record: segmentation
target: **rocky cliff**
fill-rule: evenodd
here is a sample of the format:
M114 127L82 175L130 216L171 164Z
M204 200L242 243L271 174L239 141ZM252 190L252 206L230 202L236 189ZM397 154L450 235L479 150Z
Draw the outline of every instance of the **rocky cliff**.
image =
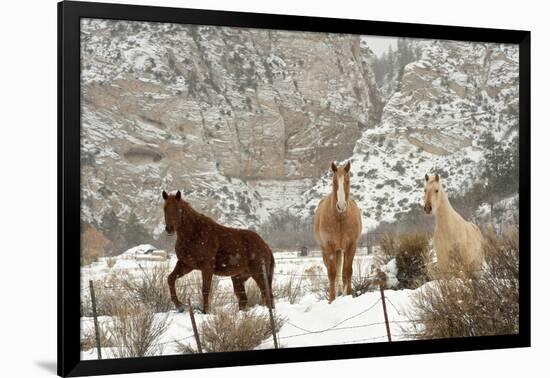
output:
M493 138L503 151L503 160L517 158L517 139L519 130L518 105L518 46L450 41L413 40L408 42L419 55L403 67L392 70L380 85L388 87L388 81L394 81L393 90L384 106L381 122L374 128L365 130L356 144L352 158L352 169L355 173L352 183L353 193L359 201L363 214L364 227L373 227L381 221L393 221L396 215L420 208L423 200L422 179L425 173L440 173L448 192L455 195L466 192L473 184L485 181L487 159L492 158L493 151L482 143L488 138ZM327 174L306 195L306 206L296 206L294 210L306 217L314 208L320 194L325 194L329 187ZM401 74L396 77L394 73L400 70Z
M81 44L82 58L82 145L84 215L97 220L106 208L114 208L124 217L125 213L135 212L153 229L159 222L158 200L160 189L183 189L187 197L210 214L223 219L223 213L231 213L227 218L242 224L259 221L268 212L263 203L276 202L281 191L298 193L321 175L331 160L342 160L350 156L363 131L379 123L382 108L373 77L364 61L370 53L358 36L228 28L83 19ZM272 181L281 182L276 191Z
M388 83L377 83L372 69L373 54L360 36L101 20L81 20L81 97L82 111L81 144L83 220L98 223L105 212L113 209L122 220L134 212L156 236L163 228L160 191L179 189L198 209L227 224L246 227L255 226L266 220L271 212L284 208L308 218L322 194L328 190L327 169L331 161L353 160L353 193L359 200L368 227L383 219L389 219L417 200L418 180L427 171L444 168L451 188L456 189L470 182L484 154L475 144L483 130L490 130L503 140L509 140L517 128L517 48L509 46L432 41L413 41L418 57L401 69L401 74L390 79L398 82L382 97L378 89Z

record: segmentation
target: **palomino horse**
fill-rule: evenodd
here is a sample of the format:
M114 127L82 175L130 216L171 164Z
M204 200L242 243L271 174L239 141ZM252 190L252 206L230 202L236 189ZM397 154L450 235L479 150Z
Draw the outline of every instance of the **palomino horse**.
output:
M462 270L474 276L480 276L483 257L483 237L478 227L472 223L465 220L453 209L443 188L438 174L431 177L425 174L425 202L424 209L427 214L433 213L435 217L435 227L433 240L437 258L437 266L440 272L445 276L451 275L451 269L457 269L457 274ZM460 263L459 267L453 267L453 263Z
M336 296L335 279L338 286L338 294L340 294L340 286L339 282L341 277L345 295L351 294L351 289L352 266L357 244L361 234L362 227L360 210L354 200L350 198L350 161L343 167L338 167L332 162L333 179L332 192L321 200L315 212L314 225L315 237L322 251L324 263L326 267L329 281L329 303L333 302Z
M172 300L178 311L183 311L183 305L178 299L175 289L175 280L195 269L201 270L202 276L203 311L208 313L210 288L213 274L231 277L235 294L238 300L240 311L247 306L247 298L244 285L246 280L252 277L260 289L265 304L273 307L272 289L271 287L275 262L271 249L258 234L250 230L230 228L223 226L206 216L195 211L190 204L182 199L179 190L174 196L163 191L166 232L170 235L176 232L177 236L175 250L177 257L176 267L168 277L168 283ZM268 287L266 287L263 274L263 265L268 277Z

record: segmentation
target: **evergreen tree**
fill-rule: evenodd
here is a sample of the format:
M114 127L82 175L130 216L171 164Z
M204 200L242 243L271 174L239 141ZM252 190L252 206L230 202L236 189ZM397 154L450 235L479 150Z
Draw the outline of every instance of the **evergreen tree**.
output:
M101 222L102 230L103 228L105 234L110 235L110 234L118 232L120 229L120 222L115 212L111 208L111 210L105 213L102 218Z
M125 238L131 246L133 246L141 244L150 243L152 238L134 213L131 213L125 227L125 231L124 234Z
M485 181L485 188L487 195L487 199L491 207L491 212L495 202L504 197L517 192L519 187L519 158L518 139L512 141L511 145L506 145L502 142L497 141L491 132L485 132L480 139L480 144L486 152L485 158L486 162L482 177Z
M110 211L106 212L103 216L101 221L100 228L105 236L111 241L111 243L106 251L107 254L111 255L121 253L125 251L129 247L124 234L123 226L115 212L111 209Z
M401 82L404 72L405 66L418 58L419 54L419 50L413 48L413 44L410 40L403 38L399 38L397 41L397 48L394 50L391 44L388 48L388 51L378 58L374 57L373 62L373 71L378 85L381 86L386 82L389 88L395 88L399 91L401 86Z

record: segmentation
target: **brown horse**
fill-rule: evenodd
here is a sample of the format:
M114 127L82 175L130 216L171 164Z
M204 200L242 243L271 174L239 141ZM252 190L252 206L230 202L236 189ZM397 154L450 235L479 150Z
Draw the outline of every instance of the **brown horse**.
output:
M362 227L360 210L354 200L350 198L350 161L343 167L337 167L333 162L331 166L333 173L333 187L332 192L321 200L315 212L314 225L315 237L321 248L323 256L323 260L326 267L329 281L329 304L333 301L336 295L335 279L338 285L338 294L340 294L340 286L339 282L341 276L345 295L351 295L351 283L353 259L356 251L356 247L361 234Z
M260 289L264 303L273 307L272 290L271 286L275 262L271 249L258 234L250 230L230 228L223 226L206 216L195 211L190 204L182 199L180 191L173 195L163 192L166 231L169 235L177 233L177 237L175 249L177 260L176 266L168 278L168 283L172 300L178 311L183 311L183 306L177 297L175 289L175 280L196 269L201 270L202 276L203 311L208 313L210 288L213 274L231 277L235 294L238 300L240 311L247 306L247 299L244 284L251 276ZM268 288L264 283L263 269L264 265L268 278Z

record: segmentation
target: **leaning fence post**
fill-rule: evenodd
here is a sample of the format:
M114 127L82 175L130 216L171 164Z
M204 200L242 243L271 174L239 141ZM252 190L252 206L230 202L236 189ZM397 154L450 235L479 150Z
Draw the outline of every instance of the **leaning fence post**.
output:
M89 280L89 286L91 298L92 305L92 309L94 322L95 334L97 350L98 355L98 359L102 359L101 349L100 338L100 333L97 316L95 294L92 280Z
M265 292L267 297L266 300L270 318L272 333L274 344L275 349L278 349L278 343L276 333L276 329L274 317L273 312L274 303L271 292L268 278L266 268L264 263L262 263L262 269L264 280Z
M193 330L197 346L198 353L202 353L202 348L198 331L196 324L192 306L190 297L186 298L188 299L189 312L191 320Z
M385 322L388 340L390 342L392 341L391 336L390 328L389 324L387 311L384 293L384 282L380 281L380 288L381 298L383 309Z

